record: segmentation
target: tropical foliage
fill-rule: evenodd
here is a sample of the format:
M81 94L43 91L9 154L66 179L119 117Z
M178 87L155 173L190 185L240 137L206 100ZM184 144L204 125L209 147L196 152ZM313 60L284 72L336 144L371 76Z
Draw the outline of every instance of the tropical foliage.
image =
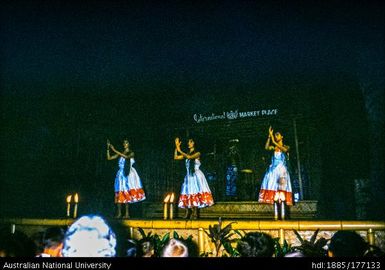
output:
M174 239L177 239L185 243L188 248L191 257L207 257L211 256L220 257L239 257L240 255L236 247L236 243L245 236L246 232L241 230L236 230L232 229L232 224L237 222L231 222L225 226L221 218L219 218L217 224L211 225L209 226L208 231L204 230L210 240L214 245L215 251L198 254L198 247L191 234L185 238L180 235L175 230L172 235ZM326 251L324 248L328 240L322 237L317 240L316 241L319 230L317 229L309 240L303 239L297 230L293 230L301 244L298 246L292 246L285 240L282 246L280 243L279 238L274 238L275 257L283 257L289 253L299 251L305 256L318 257L322 257L326 256ZM165 244L170 240L170 233L167 233L162 237L151 232L146 234L142 228L137 228L142 238L137 240L131 239L129 240L137 247L136 256L145 256L160 257Z
M292 251L290 244L289 245L285 239L283 245L280 244L279 238L275 238L273 239L274 241L275 257L283 257L288 253Z
M316 239L319 229L317 229L309 240L303 239L298 232L299 231L293 230L299 240L301 244L300 246L296 246L291 248L295 251L299 251L305 255L305 256L314 257L322 257L326 256L326 251L324 247L327 243L328 240L322 237L317 240Z
M218 224L212 225L214 226L209 225L209 232L205 231L209 238L210 238L211 242L213 242L215 247L215 256L218 257L227 257L229 256L234 257L239 255L237 251L232 245L233 241L234 242L238 240L230 238L236 233L232 230L232 226L231 225L236 222L233 222L229 223L229 224L222 228L222 221L219 217ZM222 248L223 247L225 251L225 253L223 253Z
M146 234L142 228L138 228L141 238L139 239L129 239L132 249L130 252L131 256L144 257L161 257L162 252L165 246L170 239L170 233L166 233L165 235L161 236L157 234L153 234L151 231ZM175 230L173 233L173 238L182 241L188 248L190 256L194 257L198 257L198 250L197 246L193 240L193 236L191 234L187 238L181 237Z

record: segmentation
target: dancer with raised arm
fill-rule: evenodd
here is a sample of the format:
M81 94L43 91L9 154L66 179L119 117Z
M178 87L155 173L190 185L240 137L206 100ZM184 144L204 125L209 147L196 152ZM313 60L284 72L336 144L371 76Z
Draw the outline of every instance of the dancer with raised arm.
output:
M283 144L283 137L281 133L273 131L272 127L269 127L269 134L265 145L265 149L274 151L272 158L271 164L267 170L262 182L258 202L265 203L274 204L274 218L284 220L286 211L286 205L292 205L292 190L289 172L286 163L286 155L289 150L289 146Z
M116 213L115 218L121 218L122 214L122 204L126 205L125 206L125 214L122 218L129 218L129 204L138 202L142 201L146 198L140 178L136 170L133 166L135 162L134 157L134 152L130 150L130 146L129 142L126 138L123 142L123 146L124 150L121 152L115 149L108 139L107 142L107 159L110 160L117 159L119 156L119 169L116 175L114 187L115 195ZM115 153L112 155L110 154L110 150Z
M183 152L181 149L181 142L179 138L175 138L175 147L174 158L176 160L181 160L185 159L187 173L184 179L181 189L178 205L178 207L186 209L184 218L188 219L191 217L197 219L199 216L198 209L210 206L214 204L212 194L206 179L203 173L200 169L201 164L200 159L201 153L195 149L195 143L193 139L188 139L188 153Z

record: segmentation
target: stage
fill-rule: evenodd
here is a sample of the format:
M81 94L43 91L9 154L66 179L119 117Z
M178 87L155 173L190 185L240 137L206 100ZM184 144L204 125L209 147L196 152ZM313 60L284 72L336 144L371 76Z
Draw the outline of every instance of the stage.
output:
M213 243L206 233L210 227L217 224L220 217L222 221L222 228L232 222L232 229L240 231L244 233L252 231L266 232L278 240L282 246L286 241L290 246L297 246L301 244L293 230L297 230L303 239L310 239L316 230L320 229L317 238L330 239L337 230L355 230L365 238L368 242L376 245L385 251L385 221L363 221L317 220L317 201L302 201L289 208L289 217L283 221L273 219L273 205L263 204L253 201L243 201L241 202L218 202L211 207L201 209L199 219L184 219L180 217L185 213L182 208L180 214L174 204L174 214L171 220L169 214L170 204L167 208L168 214L165 219L165 206L163 202L153 203L144 201L130 219L124 219L108 218L109 214L104 216L108 224L122 236L137 239L142 237L138 229L143 229L146 233L151 232L162 237L166 234L176 232L184 238L191 236L198 246L201 253L214 251ZM76 220L71 218L49 219L21 218L0 218L0 225L7 227L12 231L19 230L30 236L36 235L49 227L58 226L66 228Z
M213 206L201 209L200 210L200 218L205 219L218 219L219 217L233 219L273 219L273 204L263 204L256 201L239 201L233 202L216 202ZM317 201L313 200L307 200L295 203L295 205L287 207L288 218L292 219L305 220L317 218ZM159 203L143 202L142 209L142 218L163 218L163 204ZM178 218L182 217L184 213L184 209L175 209L175 217Z

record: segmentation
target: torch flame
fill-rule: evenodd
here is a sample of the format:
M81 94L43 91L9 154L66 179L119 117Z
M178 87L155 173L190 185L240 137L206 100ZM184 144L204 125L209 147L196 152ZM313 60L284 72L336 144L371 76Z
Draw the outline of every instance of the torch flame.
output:
M175 202L174 201L174 193L171 193L170 202L171 203Z
M171 194L167 194L167 195L164 200L165 204L166 203L169 201L170 195Z
M70 196L67 196L66 201L68 203L70 203L72 198L72 195L68 195Z
M77 192L74 196L74 202L77 203L78 203L79 199L78 194Z

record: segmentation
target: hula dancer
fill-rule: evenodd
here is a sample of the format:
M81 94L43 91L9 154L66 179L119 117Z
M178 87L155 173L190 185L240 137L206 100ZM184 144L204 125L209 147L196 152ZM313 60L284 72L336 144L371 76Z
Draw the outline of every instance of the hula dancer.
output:
M262 181L258 202L265 203L274 204L274 218L279 220L279 212L280 214L280 219L285 220L286 205L292 205L292 190L289 172L286 163L286 155L289 150L289 146L283 144L283 136L278 132L273 133L272 127L269 127L269 134L265 146L265 150L273 150L274 152L271 163Z
M184 218L190 218L191 216L196 219L199 216L198 209L210 206L214 204L212 194L204 174L200 169L201 162L200 161L200 152L196 151L195 147L195 143L193 139L188 139L188 153L183 152L180 147L182 142L176 137L175 142L176 149L175 147L174 158L176 160L181 160L185 159L186 169L187 173L184 179L181 189L178 205L179 208L185 208L186 212Z
M117 151L111 143L107 139L107 159L110 160L117 159L119 156L119 169L116 175L114 187L115 195L116 213L115 217L119 219L122 215L122 204L126 205L125 206L125 214L122 218L129 218L129 204L138 202L142 201L146 198L140 178L137 172L133 166L135 162L134 157L134 152L130 150L130 146L129 142L126 138L123 142L124 150L121 152ZM113 155L110 154L110 149L115 154Z

